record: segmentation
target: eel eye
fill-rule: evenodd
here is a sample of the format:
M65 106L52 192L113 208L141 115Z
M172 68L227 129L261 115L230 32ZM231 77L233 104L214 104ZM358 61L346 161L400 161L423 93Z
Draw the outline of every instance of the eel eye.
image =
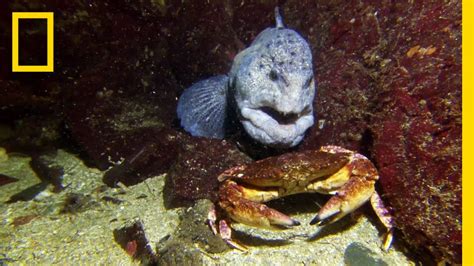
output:
M276 70L272 69L269 73L269 76L272 81L274 81L278 80L278 72L277 74Z

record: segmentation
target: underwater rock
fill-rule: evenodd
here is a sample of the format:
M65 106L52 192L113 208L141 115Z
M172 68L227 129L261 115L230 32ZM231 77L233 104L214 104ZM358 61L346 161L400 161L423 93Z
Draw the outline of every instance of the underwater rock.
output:
M53 114L36 114L32 115L27 115L14 121L11 129L13 133L9 136L6 136L4 140L0 140L1 145L9 152L18 152L28 154L35 156L39 153L55 151L54 150L58 147L64 144L62 119L59 115Z
M65 111L67 124L73 137L99 168L104 169L125 160L132 161L130 171L116 171L125 174L119 177L113 175L105 180L111 185L119 181L130 184L136 183L154 174L160 174L168 170L169 166L174 159L178 133L171 129L175 115L178 87L166 59L167 47L164 36L157 30L161 28L159 22L152 23L137 21L129 14L115 13L108 19L103 18L105 26L101 30L111 29L106 38L100 40L95 49L101 60L91 60L92 68L84 70L72 86L68 95L68 105ZM117 23L125 27L116 27Z
M156 175L166 172L175 158L181 134L165 126L166 123L172 124L169 120L165 122L158 117L166 114L160 110L161 105L154 105L152 101L148 102L141 99L133 99L113 98L105 102L101 101L77 104L77 108L70 109L68 115L69 125L73 136L98 167L103 170L112 165L125 163L104 176L104 181L112 186L120 180L125 184L134 184L152 175ZM91 106L87 107L82 104Z
M0 103L0 121L11 122L15 119L21 118L30 113L53 113L58 104L60 97L60 92L55 85L56 77L50 73L14 73L11 71L12 31L12 12L30 11L40 11L42 7L44 11L50 11L38 2L34 3L30 1L19 0L15 1L3 2L0 9L0 58L2 58L0 66ZM45 57L46 43L44 42L46 34L46 29L45 24L29 21L20 22L20 30L18 31L19 41L19 63L23 65L28 65L41 64Z
M29 223L35 219L39 218L39 215L35 214L30 214L28 215L18 216L14 218L13 222L10 224L13 225L15 227L21 226Z
M264 29L274 25L275 20L274 13L274 8L279 5L279 0L267 0L265 1L254 1L236 2L230 11L232 15L232 23L233 29L241 41L248 47L251 43L260 32ZM285 23L287 14L280 9L284 21ZM241 47L242 49L246 47Z
M181 145L178 158L168 173L165 191L166 203L169 207L173 207L187 204L198 199L209 199L214 202L217 198L218 187L219 183L216 177L223 171L231 167L250 162L252 160L237 149L235 145L229 141L201 138L193 138L190 141Z
M229 248L221 237L213 233L208 224L207 218L209 213L214 206L214 204L209 200L203 199L201 200L197 200L193 206L185 211L181 218L181 222L176 231L168 241L173 242L186 243L190 246L197 246L203 250L210 253L220 253L229 249ZM164 245L169 247L169 242Z
M35 199L36 197L40 197L41 193L45 191L50 183L44 182L42 182L28 187L13 195L12 195L6 203L14 203L20 201L29 201Z
M63 107L63 92L68 90L72 79L79 73L78 62L83 62L83 65L87 65L87 57L83 57L84 53L94 54L96 36L83 42L78 42L73 45L72 39L81 39L82 35L77 31L75 26L91 26L83 24L74 23L78 18L80 13L84 13L84 8L89 5L80 1L59 2L54 0L48 0L40 2L21 0L3 2L0 11L0 58L11 58L11 43L12 33L11 12L55 12L55 40L61 40L55 42L54 64L55 68L55 73L33 73L29 72L15 73L11 71L11 61L7 60L0 63L0 92L2 96L0 100L0 120L10 123L17 119L34 114L62 116L61 111ZM20 64L34 64L44 60L46 47L46 27L41 23L29 23L25 25L20 25L19 35L20 41L19 54ZM81 32L91 32L90 27L82 27ZM46 122L45 120L38 120L37 123ZM22 40L27 45L22 45Z
M156 19L156 17L163 16L167 14L167 9L172 5L172 1L160 0L157 1L153 0L137 0L139 1L131 0L118 0L116 2L119 7L124 10L138 16L143 19L147 19L148 18L152 19Z
M225 73L229 71L232 63L232 59L238 51L243 46L240 42L232 27L232 18L230 12L232 12L232 7L230 1L187 1L177 4L171 5L168 10L171 22L167 29L169 36L169 60L177 79L186 87L203 78Z
M99 203L92 198L92 196L86 194L76 193L68 193L65 198L63 204L62 208L60 211L60 213L64 214L68 213L73 214L86 211L95 207L99 206Z
M214 235L207 223L208 212L214 207L213 203L206 199L196 201L192 207L187 209L182 216L180 224L174 233L165 242L158 245L159 265L199 265L203 264L202 259L203 251L213 254L223 252L230 249L219 235Z
M101 169L105 169L113 163L129 157L143 149L149 143L156 143L159 150L158 157L169 157L173 148L165 145L176 135L170 130L175 114L177 90L176 82L169 69L163 53L165 45L160 35L153 31L153 24L143 28L138 23L120 32L114 31L113 38L96 49L98 53L103 55L103 60L95 65L89 70L84 71L71 89L68 100L69 104L66 110L66 121L74 138ZM163 164L155 166L156 172L161 173L167 170L170 161L165 158L156 161Z
M58 165L54 162L54 157L57 155L55 154L42 154L33 156L31 162L30 160L30 165L32 169L36 174L41 181L47 183L52 184L54 187L53 193L54 192L58 193L64 189L63 183L64 170L62 166Z
M373 81L377 70L370 65L367 58L374 57L378 58L376 54L382 51L384 43L383 32L377 30L378 18L374 13L384 11L383 3L376 3L372 4L361 2L352 1L350 7L342 5L338 2L319 2L303 1L303 7L299 1L288 1L284 7L288 18L289 26L299 29L308 40L313 51L313 57L318 92L314 102L315 114L315 125L309 129L300 149L316 149L323 145L337 145L352 150L363 151L367 145L367 131L370 124L371 112L375 102L376 85Z
M15 178L2 174L0 174L0 186L1 186L11 183L19 181L17 180L19 179Z
M59 40L55 46L55 74L12 74L7 64L0 64L0 86L2 93L0 119L5 119L8 123L27 112L53 114L58 117L59 125L63 125L64 120L71 137L92 160L95 164L104 169L123 158L127 158L142 149L143 143L165 142L155 141L155 135L160 139L166 139L166 132L157 132L165 125L169 128L175 115L177 91L176 81L167 61L168 48L162 21L158 15L148 19L138 16L127 7L126 3L113 1L94 2L80 1L60 2L52 0L44 1L40 4L29 1L19 0L6 4L6 8L0 8L1 12L20 11L55 11L55 40ZM161 152L158 158L162 165L155 166L156 172L165 172L170 164L165 153L172 149L165 145L159 147ZM0 27L9 29L1 32L0 37L10 36L11 22L3 20L12 16L6 15L0 17ZM35 120L28 120L26 125L34 125L52 121L51 117L40 118L35 114ZM11 47L4 47L0 42L0 56L5 51L11 51ZM29 126L33 129L24 132L45 133L36 127ZM9 146L16 146L18 142L29 138L18 138ZM70 142L69 136L58 136ZM143 176L149 175L148 170L144 170ZM140 132L142 128L146 128L145 132ZM1 56L6 59L12 56Z
M142 98L127 98L123 96L110 96L115 93L120 94L120 89L106 90L99 89L91 91L88 97L84 86L73 100L73 106L67 111L67 119L72 135L99 168L106 169L110 166L125 161L124 169L115 169L105 177L106 184L113 185L119 181L128 184L134 184L154 174L160 174L167 171L175 157L175 152L179 138L179 134L168 126L172 124L172 112L167 106L175 102L174 98L164 102L150 95L149 99ZM98 84L106 84L105 79Z
M142 137L147 136L143 139L149 141L141 143L136 141L137 149L131 149L130 151L122 150L117 145L115 151L122 152L129 155L125 158L116 164L103 175L103 182L110 186L115 187L119 181L127 186L136 184L151 176L161 174L166 171L175 159L178 151L179 142L184 141L189 138L177 132L168 131L155 131L152 129L146 129L138 132ZM131 135L131 141L135 140L139 140L139 136Z
M169 244L167 247L160 251L158 258L158 265L164 265L168 266L179 265L203 265L203 253L200 249L193 246L188 243L182 243L177 241Z
M383 200L392 208L396 226L401 229L402 237L422 254L429 260L460 263L461 257L461 19L461 6L459 2L430 3L353 1L347 5L342 5L338 2L317 3L313 2L288 1L284 6L288 23L306 35L313 48L318 84L318 95L315 100L316 124L309 132L299 149L310 149L330 143L358 150L373 160L380 170L380 183Z
M52 92L48 90L45 90L41 81L33 81L37 87L34 87L33 85L26 82L20 82L16 80L6 80L7 76L2 76L0 72L0 93L2 96L0 99L0 105L2 108L0 111L0 121L4 121L9 123L15 119L24 117L26 113L50 113L56 106L56 102L58 97L57 92ZM45 95L45 93L49 93L52 95Z
M228 1L171 1L167 4L166 21L170 22L164 30L168 35L170 63L174 73L184 88L199 80L220 74L228 73L231 67L233 59L238 52L249 46L259 32L268 27L274 25L274 9L279 3L275 0L268 1L246 1L242 2Z
M398 3L393 6L393 12L401 19L386 31L391 40L407 40L396 42L393 50L388 55L392 62L387 68L380 81L379 111L373 121L374 141L373 154L379 168L381 186L385 194L384 200L392 206L396 226L401 229L407 242L418 247L420 251L430 254L437 261L448 261L452 263L461 263L461 174L462 164L461 73L461 2L402 4Z
M123 203L123 200L120 199L115 197L109 196L105 196L101 197L101 199L102 201L111 203L117 205L119 205Z
M388 266L388 264L381 259L374 256L375 255L373 251L366 247L362 243L352 242L345 250L344 257L344 261L347 266Z
M142 264L149 265L153 265L156 263L157 257L147 238L142 221L138 220L135 220L130 222L122 227L114 230L114 238L117 243L131 256L135 259L139 260Z

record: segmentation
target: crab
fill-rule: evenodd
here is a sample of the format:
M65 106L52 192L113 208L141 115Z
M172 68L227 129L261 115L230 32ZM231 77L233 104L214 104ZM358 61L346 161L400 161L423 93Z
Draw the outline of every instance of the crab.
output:
M265 205L264 202L294 194L315 192L332 195L328 202L321 208L310 224L316 224L320 226L335 222L355 210L369 200L377 216L386 229L382 248L387 252L391 244L393 236L393 226L392 219L375 188L375 183L378 179L378 173L373 163L361 154L336 146L324 146L317 150L312 150L285 154L281 156L268 158L246 165L242 165L228 169L218 176L220 184L218 198L218 205L231 220L253 226L269 229L275 229L290 228L301 223L280 212ZM220 235L225 242L232 247L242 250L247 250L244 246L232 240L229 220L223 219L217 222L216 211L214 208L209 214L208 222L215 235Z

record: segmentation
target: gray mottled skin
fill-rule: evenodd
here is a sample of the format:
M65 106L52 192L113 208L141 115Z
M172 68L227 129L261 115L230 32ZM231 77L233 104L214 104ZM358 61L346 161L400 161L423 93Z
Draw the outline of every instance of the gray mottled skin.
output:
M231 94L235 101L238 117L247 133L254 139L263 144L275 147L291 147L296 145L303 139L305 131L313 125L314 121L312 104L315 93L315 84L313 76L312 57L310 47L303 37L293 30L284 27L280 16L276 8L276 27L266 29L260 33L249 47L238 54L235 58L226 85L226 92ZM215 131L207 134L193 133L190 126L182 122L183 127L193 135L212 137L216 135ZM178 113L189 103L181 98L178 107ZM187 117L182 110L178 117L182 120ZM192 119L199 119L194 112ZM227 102L221 102L221 106L226 106Z

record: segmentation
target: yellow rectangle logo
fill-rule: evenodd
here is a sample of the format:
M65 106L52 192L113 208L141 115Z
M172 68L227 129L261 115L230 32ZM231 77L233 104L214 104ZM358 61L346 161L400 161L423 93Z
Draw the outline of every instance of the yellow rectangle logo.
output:
M54 72L54 12L13 12L12 15L12 72ZM19 65L19 19L46 19L47 23L47 65Z

